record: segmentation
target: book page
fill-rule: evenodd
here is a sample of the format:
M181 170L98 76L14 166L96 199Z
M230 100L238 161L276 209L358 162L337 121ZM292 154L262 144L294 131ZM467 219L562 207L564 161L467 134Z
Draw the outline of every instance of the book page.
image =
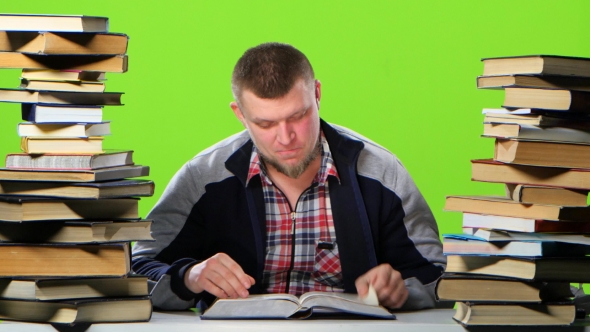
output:
M363 303L367 304L368 305L378 306L379 304L379 302L378 297L374 288L372 284L370 284L369 287L367 295L363 298L362 299Z
M301 306L305 308L330 308L339 310L343 312L386 318L396 318L388 310L383 307L376 305L371 305L365 304L363 300L356 294L324 292L309 292L300 297Z
M298 310L299 305L295 296L296 302L293 302L289 295L283 294L266 294L264 295L252 295L247 298L235 299L219 299L201 316L205 319L228 319L251 318L287 318Z

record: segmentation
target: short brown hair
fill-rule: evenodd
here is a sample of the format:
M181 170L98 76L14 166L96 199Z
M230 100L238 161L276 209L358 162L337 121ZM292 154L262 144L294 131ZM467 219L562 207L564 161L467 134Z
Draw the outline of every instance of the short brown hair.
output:
M254 93L257 97L271 99L280 97L286 95L292 88L297 80L301 78L313 84L314 78L314 73L311 64L305 55L291 45L273 42L270 43L265 43L249 49L243 54L236 64L232 76L232 91L235 99L237 102L243 90L249 90Z

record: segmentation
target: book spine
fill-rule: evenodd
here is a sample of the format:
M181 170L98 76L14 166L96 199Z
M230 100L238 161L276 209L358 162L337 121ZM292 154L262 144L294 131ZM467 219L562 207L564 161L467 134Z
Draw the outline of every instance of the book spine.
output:
M36 104L30 104L22 103L21 106L21 110L22 120L33 122L35 121L36 111Z
M570 110L573 111L585 112L586 113L590 112L590 93L586 92L578 91L571 91L571 99Z

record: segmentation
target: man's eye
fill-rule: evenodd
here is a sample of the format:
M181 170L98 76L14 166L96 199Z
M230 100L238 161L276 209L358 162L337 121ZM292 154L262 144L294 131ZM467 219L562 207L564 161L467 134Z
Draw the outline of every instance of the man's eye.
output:
M300 120L304 117L307 112L303 112L298 114L290 118L290 121L296 121Z

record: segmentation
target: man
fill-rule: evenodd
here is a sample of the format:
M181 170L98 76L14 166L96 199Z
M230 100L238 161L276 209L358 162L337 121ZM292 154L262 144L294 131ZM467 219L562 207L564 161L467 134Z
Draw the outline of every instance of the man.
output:
M361 297L366 295L371 284L381 304L390 308L425 308L434 306L434 287L444 268L445 262L434 217L407 172L392 153L348 129L326 123L319 118L321 88L305 55L290 45L267 43L250 49L237 61L232 78L232 89L235 101L229 105L246 130L224 140L200 153L179 170L148 217L154 220L152 233L157 242L138 242L133 249L133 271L148 275L153 282L152 298L154 306L164 309L186 309L198 302L209 303L215 298L236 298L258 293L290 293L298 295L308 291L358 292Z

